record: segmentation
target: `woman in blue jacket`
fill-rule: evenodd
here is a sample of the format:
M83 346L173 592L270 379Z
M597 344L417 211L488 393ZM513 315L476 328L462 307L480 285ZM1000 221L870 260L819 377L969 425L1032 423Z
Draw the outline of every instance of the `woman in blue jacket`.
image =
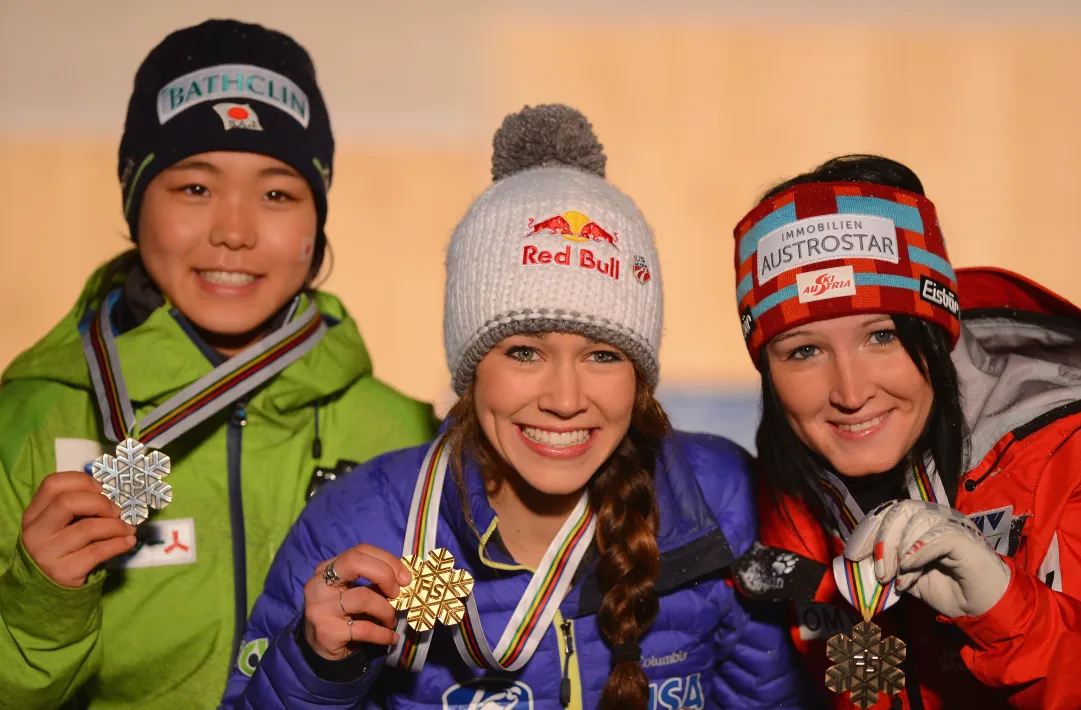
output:
M653 394L658 378L657 353L662 331L662 284L652 233L632 201L604 180L605 157L585 117L563 106L542 106L508 117L494 139L493 185L477 199L454 233L447 257L445 348L459 399L436 443L383 456L327 489L309 505L278 554L245 636L246 644L224 701L245 707L532 708L737 708L797 706L800 684L781 628L756 618L725 581L726 567L749 546L756 532L748 456L726 439L673 432Z

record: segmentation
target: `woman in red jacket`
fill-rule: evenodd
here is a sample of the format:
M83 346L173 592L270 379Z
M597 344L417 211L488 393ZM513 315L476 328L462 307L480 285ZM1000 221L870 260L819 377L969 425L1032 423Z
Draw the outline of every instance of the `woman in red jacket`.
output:
M915 173L897 162L871 156L845 156L773 188L736 227L737 296L745 340L762 379L763 411L757 439L763 483L760 496L762 542L820 563L814 602L793 605L792 635L810 670L835 692L823 691L836 708L1081 708L1081 684L1071 679L1081 657L1081 435L1081 311L1032 282L1008 272L990 269L952 270L934 208ZM780 553L777 573L795 567L795 555Z

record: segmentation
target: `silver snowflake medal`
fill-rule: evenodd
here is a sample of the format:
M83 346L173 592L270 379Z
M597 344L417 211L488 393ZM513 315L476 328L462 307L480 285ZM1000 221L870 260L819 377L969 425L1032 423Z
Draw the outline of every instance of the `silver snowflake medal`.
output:
M828 689L839 694L850 691L850 703L864 709L869 708L878 702L880 693L895 695L905 688L905 676L900 667L907 653L904 642L895 637L881 638L881 629L867 618L854 626L851 635L837 634L827 641L827 657L835 664L826 671L825 684Z
M170 473L170 458L157 450L144 453L144 445L137 440L129 438L119 443L116 448L115 457L105 453L92 463L92 476L103 485L101 493L120 507L122 520L136 527L148 518L149 509L161 510L172 501L172 488L162 480Z
M399 595L390 602L397 611L407 611L407 624L419 633L434 628L436 621L451 626L459 624L464 617L465 607L461 600L467 598L472 591L474 580L471 574L467 571L454 568L454 556L442 547L430 551L423 559L418 555L403 556L402 561L410 571L412 578L409 584L401 589Z

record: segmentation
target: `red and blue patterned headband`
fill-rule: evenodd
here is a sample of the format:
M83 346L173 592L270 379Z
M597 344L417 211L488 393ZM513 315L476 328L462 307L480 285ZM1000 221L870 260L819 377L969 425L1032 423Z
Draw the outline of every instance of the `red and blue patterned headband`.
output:
M921 195L877 184L842 182L800 184L763 201L739 222L734 231L737 299L745 341L757 368L760 349L776 335L803 323L860 313L908 314L944 327L955 345L960 331L956 276L950 263L933 203Z

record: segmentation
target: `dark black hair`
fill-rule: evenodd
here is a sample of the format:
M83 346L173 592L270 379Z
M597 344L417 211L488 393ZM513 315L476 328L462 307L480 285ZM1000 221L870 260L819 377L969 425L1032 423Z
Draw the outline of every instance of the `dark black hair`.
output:
M897 497L904 496L904 474L914 459L931 454L950 500L954 500L964 464L968 440L957 371L950 358L951 338L945 329L928 321L908 315L891 315L900 341L908 354L933 390L933 405L925 427L913 449L894 469ZM822 496L816 482L818 471L829 465L802 443L789 425L771 377L766 349L762 348L759 362L762 381L762 417L757 431L756 442L763 480L777 499L782 494L803 500L820 520L825 512ZM765 192L763 200L796 185L829 182L864 182L889 186L924 195L923 185L911 169L893 160L871 155L847 155L829 160L813 170L781 183Z
M925 195L922 183L914 171L901 163L884 157L864 154L852 154L837 157L827 161L809 172L801 174L780 183L765 192L762 199L772 197L793 186L812 183L843 182L862 182L883 185Z

